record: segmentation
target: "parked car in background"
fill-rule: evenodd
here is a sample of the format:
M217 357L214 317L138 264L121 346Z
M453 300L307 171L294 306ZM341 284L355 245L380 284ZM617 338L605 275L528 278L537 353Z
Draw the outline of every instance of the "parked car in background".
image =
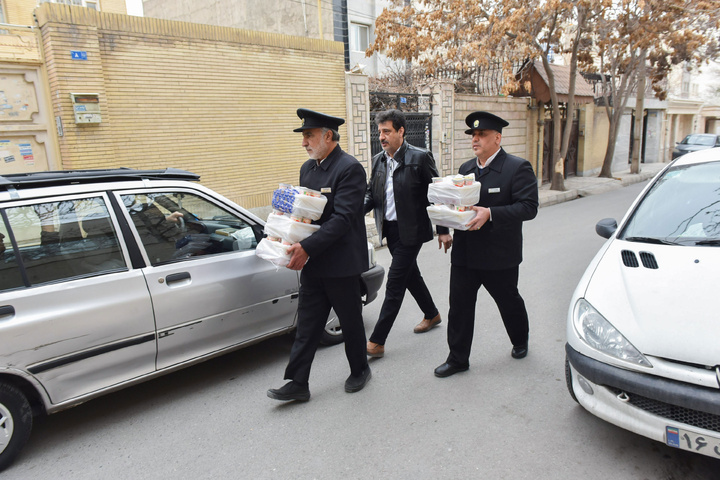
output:
M690 152L718 147L720 147L720 135L712 134L689 134L682 141L677 143L672 153L672 159L674 159Z
M121 170L51 172L0 176L0 470L9 464L28 440L35 414L51 414L105 394L295 329L299 273L275 266L253 254L263 234L263 220L211 190L196 183L198 175L175 169L143 171ZM384 277L384 269L375 263L373 245L367 244L371 268L362 276L365 304L375 299ZM340 343L343 335L333 313L325 328L325 343Z
M615 425L674 447L720 458L720 316L715 302L720 282L720 148L688 154L674 161L655 177L635 201L619 225L612 219L601 220L596 227L597 232L608 240L593 259L573 294L567 318L566 379L570 395L589 412Z

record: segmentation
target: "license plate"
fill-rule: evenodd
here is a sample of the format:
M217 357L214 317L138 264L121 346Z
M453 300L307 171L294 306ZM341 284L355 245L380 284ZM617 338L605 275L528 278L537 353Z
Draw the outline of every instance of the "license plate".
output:
M683 450L692 451L720 459L720 435L717 437L705 435L700 435L696 433L679 428L666 426L666 444L673 447L679 448Z

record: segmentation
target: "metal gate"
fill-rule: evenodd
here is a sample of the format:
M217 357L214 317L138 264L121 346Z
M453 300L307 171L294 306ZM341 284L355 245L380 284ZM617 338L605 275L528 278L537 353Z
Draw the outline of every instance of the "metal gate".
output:
M544 129L543 154L543 170L542 175L543 183L547 183L551 182L553 173L552 154L552 150L554 135L554 127L552 119L546 119ZM579 122L577 118L574 118L572 123L569 146L564 165L564 178L571 176L575 176L577 171L579 128ZM565 119L563 118L561 126L564 131L565 125Z
M405 138L409 144L431 150L432 140L432 116L429 110L431 97L430 95L370 92L371 104L370 124L371 140L371 152L373 156L381 152L382 148L379 139L379 134L375 119L376 115L385 110L394 108L402 111L406 118L406 127Z

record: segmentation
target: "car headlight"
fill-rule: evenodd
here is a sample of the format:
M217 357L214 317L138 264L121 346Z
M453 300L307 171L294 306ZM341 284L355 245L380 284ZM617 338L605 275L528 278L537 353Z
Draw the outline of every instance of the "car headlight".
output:
M576 332L584 342L592 348L606 354L624 361L647 367L652 367L651 363L609 322L588 302L583 299L579 299L575 306L573 319Z

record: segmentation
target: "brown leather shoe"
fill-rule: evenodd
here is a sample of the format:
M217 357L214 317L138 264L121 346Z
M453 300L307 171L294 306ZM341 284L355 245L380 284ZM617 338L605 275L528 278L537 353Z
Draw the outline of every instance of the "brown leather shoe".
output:
M384 346L373 342L367 341L367 356L375 358L380 358L384 356Z
M424 333L441 323L441 318L439 313L438 315L431 319L424 318L419 324L414 327L414 333Z

